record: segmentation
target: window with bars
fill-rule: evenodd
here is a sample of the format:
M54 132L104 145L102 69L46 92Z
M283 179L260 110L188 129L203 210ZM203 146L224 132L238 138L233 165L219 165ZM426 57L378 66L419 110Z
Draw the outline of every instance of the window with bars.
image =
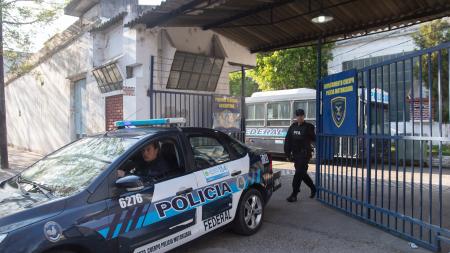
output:
M264 126L264 122L265 104L261 103L257 104L251 104L247 105L247 116L246 118L247 126Z
M96 80L101 93L105 93L118 90L121 90L123 86L123 79L121 74L116 63L112 63L95 69L92 72Z
M276 102L274 103L268 103L267 108L267 120L268 118L267 125L270 126L289 126L291 123L291 118L292 116L290 110L290 102Z
M177 51L172 64L167 87L169 89L197 90L206 91L215 91L217 86L224 62L223 58L210 57L196 54L181 52Z

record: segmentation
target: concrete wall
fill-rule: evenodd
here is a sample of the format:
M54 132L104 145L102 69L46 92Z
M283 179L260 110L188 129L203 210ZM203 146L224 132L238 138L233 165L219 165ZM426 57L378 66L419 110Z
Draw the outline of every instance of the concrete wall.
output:
M75 139L73 100L73 81L87 77L86 91L84 99L86 103L85 107L87 111L85 118L85 127L88 134L104 130L104 103L92 75L86 74L92 65L92 45L89 33L85 33L84 35L65 48L58 52L54 56L40 64L29 73L10 83L6 88L7 121L8 133L8 143L18 147L41 153L48 153Z

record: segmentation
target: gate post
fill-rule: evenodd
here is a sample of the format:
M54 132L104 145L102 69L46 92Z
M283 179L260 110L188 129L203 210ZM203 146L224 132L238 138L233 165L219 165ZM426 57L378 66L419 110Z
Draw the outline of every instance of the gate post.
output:
M245 136L245 130L246 132L245 125L245 86L245 66L241 66L241 131Z
M153 104L154 100L154 56L152 55L150 59L150 85L149 89L150 105L150 118L153 118L154 116L154 108Z
M366 145L366 152L363 152L363 154L366 154L366 167L367 171L366 178L366 202L369 206L371 202L371 141L372 135L371 137L372 132L371 125L372 127L371 110L371 100L372 96L371 89L371 69L369 69L367 75L367 81L366 90L367 96L366 101L367 115L366 113L367 122ZM367 209L366 214L366 219L370 219L371 216L370 207L366 206ZM364 84L364 74L362 77Z
M315 184L318 191L316 197L319 198L321 189L320 186L320 164L321 156L320 158L321 150L321 119L322 121L321 114L321 80L320 82L321 76L321 45L322 41L320 37L317 44L317 71L316 94L316 139L315 143L316 147L315 153L316 157L316 169Z

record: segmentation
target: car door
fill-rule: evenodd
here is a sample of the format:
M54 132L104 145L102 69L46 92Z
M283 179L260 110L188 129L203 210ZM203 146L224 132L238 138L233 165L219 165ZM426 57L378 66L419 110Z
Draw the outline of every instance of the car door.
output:
M185 170L184 154L180 144L178 133L169 137L165 136L158 137L149 141L168 142L173 141L173 151L168 153L176 156L172 160L176 160L180 170L179 174L160 179L158 181L147 184L141 189L134 189L130 191L114 189L117 193L109 202L109 207L112 217L112 221L108 229L105 233L107 239L116 240L120 252L153 252L166 251L183 243L191 239L197 232L192 230L197 222L196 207L189 206L189 199L185 196L198 186L194 174Z
M228 144L227 140L217 133L212 132L192 132L187 135L187 139L194 159L193 166L200 191L204 194L205 201L200 209L201 221L199 225L202 233L206 233L233 221L241 193L245 187L245 176L249 170L249 163L248 156L241 157L237 156L232 148Z

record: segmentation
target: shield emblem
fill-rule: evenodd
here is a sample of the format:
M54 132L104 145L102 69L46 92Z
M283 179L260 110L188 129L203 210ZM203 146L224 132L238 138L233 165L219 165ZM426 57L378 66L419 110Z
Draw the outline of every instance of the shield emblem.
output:
M341 127L345 119L346 113L346 97L336 97L331 100L332 118L336 126L339 128Z

